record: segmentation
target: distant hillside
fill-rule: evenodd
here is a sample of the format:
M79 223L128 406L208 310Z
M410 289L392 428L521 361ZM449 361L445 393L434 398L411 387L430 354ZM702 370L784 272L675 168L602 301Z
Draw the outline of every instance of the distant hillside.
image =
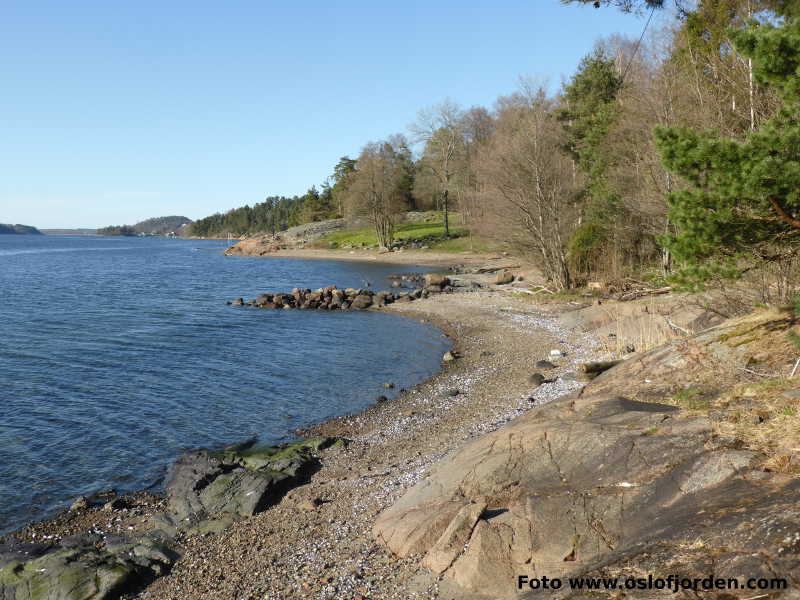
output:
M40 230L43 234L50 235L96 235L97 231L96 229L82 228L78 228L76 229L44 229Z
M149 235L159 236L164 235L176 234L183 228L192 223L192 220L184 216L163 216L144 220L132 226L126 225L117 225L105 227L97 230L97 235L112 236L126 236Z
M0 224L0 234L33 234L40 235L43 233L36 228L31 226L17 224Z
M177 231L188 224L192 223L192 220L184 216L165 216L163 217L152 218L139 222L132 227L138 232L150 235L162 235Z

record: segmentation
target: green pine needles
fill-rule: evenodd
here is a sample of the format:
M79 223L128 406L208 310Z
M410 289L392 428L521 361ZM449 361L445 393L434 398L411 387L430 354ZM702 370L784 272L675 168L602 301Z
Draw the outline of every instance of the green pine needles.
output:
M736 279L755 266L796 256L800 250L800 21L789 19L778 25L752 23L746 30L730 33L738 51L752 59L755 80L762 85L772 87L780 96L783 106L777 114L741 141L722 137L714 132L699 132L683 127L656 129L655 136L664 166L684 179L686 186L669 195L669 218L677 230L662 239L682 267L675 276L674 282L688 289L698 289L714 278Z

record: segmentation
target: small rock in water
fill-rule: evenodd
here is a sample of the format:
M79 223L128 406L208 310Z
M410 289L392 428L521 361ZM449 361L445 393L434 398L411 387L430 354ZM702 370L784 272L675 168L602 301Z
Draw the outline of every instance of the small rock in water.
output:
M392 389L395 387L393 383L384 383L383 385L385 389Z
M122 509L127 507L127 503L121 498L116 498L106 503L103 507L103 510L108 512Z
M70 507L68 511L73 512L81 510L88 508L89 504L88 499L84 496L80 496Z
M540 369L551 369L556 368L556 365L548 361L544 360L540 360L535 363L535 368Z
M452 352L446 352L443 356L442 360L445 362L449 362L454 361L456 357L455 356Z
M384 403L388 401L388 399L386 396L382 395L376 398L376 402L379 403Z

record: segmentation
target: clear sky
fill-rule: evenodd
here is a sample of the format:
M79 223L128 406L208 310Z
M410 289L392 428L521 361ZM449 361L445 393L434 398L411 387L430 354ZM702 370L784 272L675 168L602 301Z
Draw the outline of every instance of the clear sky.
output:
M463 106L491 106L498 95L513 92L521 75L547 78L555 88L599 38L616 32L637 38L645 22L642 18L587 6L562 7L557 0L408 0L400 3L381 0L231 1L131 1L3 0L0 11L0 221L45 227L96 227L111 224L130 224L149 217L180 213L194 219L262 200L265 196L302 194L313 184L321 184L341 155L356 156L363 143L405 130L420 109L449 97Z

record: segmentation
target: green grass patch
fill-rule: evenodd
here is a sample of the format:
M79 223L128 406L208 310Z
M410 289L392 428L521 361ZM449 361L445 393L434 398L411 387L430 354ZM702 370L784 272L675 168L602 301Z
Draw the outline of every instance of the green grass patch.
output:
M699 411L707 411L711 408L712 396L707 391L697 387L689 387L675 393L670 399L670 403L678 406L684 409Z
M450 238L445 238L443 221L439 220L430 222L400 223L395 229L395 240L402 244L415 241L428 246L432 249L458 251L469 250L468 228L450 223ZM323 238L323 242L332 248L340 248L348 246L359 247L373 247L378 245L377 237L372 227L358 229L344 230L332 233Z

